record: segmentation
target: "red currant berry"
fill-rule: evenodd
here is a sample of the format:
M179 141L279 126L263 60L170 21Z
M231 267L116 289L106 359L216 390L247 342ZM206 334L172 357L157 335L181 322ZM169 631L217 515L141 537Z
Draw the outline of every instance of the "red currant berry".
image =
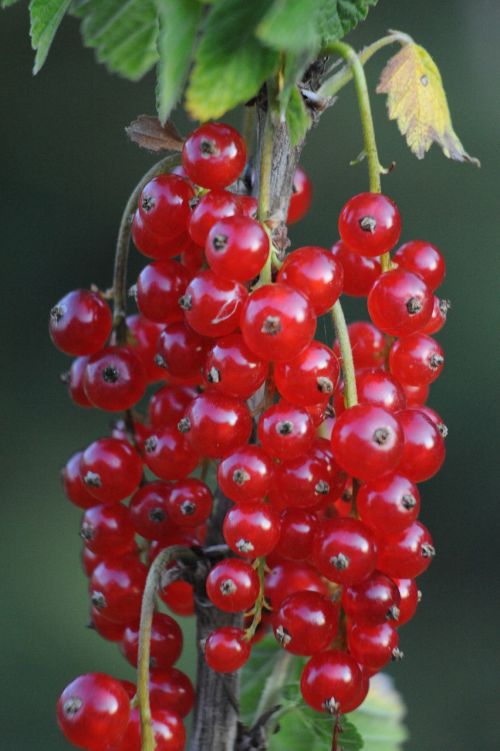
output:
M189 281L189 275L186 269L179 263L173 260L159 261L146 265L141 272L137 280L137 288L136 297L139 311L150 320L161 323L183 320L183 313L178 304L178 300L184 293Z
M282 397L293 404L305 407L318 404L323 404L330 398L338 384L339 374L339 366L338 359L330 348L318 341L312 341L310 345L300 353L297 357L290 361L277 363L274 370L274 375L276 386Z
M110 744L119 738L125 731L130 716L130 703L129 698L120 681L108 675L97 673L91 673L78 677L65 688L57 702L57 715L59 727L69 742L76 746L92 751L102 751L103 744Z
M208 235L211 229L216 222L241 212L240 201L241 197L224 190L214 190L203 196L192 212L189 228L189 232L192 239L198 246L205 247Z
M177 482L171 487L167 498L166 505L169 516L173 523L182 527L197 527L208 519L211 513L213 500L212 495L207 485L200 480L193 478L189 478Z
M372 404L360 404L346 410L336 419L332 433L332 448L336 460L347 473L365 481L373 480L396 469L403 452L403 432L397 418L385 409Z
M211 569L206 581L206 586L208 597L216 607L225 612L238 612L247 610L254 605L260 590L259 576L250 563L236 558L231 558L223 560Z
M283 648L296 655L310 655L323 651L329 647L337 632L338 627L339 609L331 600L316 592L305 591L291 594L283 601L273 617L273 629L276 639Z
M445 447L444 440L437 426L423 413L416 409L406 409L398 414L398 420L402 427L404 435L404 447L400 463L397 471L417 484L433 477L443 464L445 456Z
M399 612L399 616L395 624L398 627L406 623L413 618L421 598L421 593L418 589L416 583L413 579L401 579L395 578L394 581L398 588L400 595Z
M147 574L147 568L134 555L112 559L105 559L94 569L90 581L90 592L92 605L107 619L120 623L126 623L137 622L140 615L142 596Z
M450 309L451 305L450 301L445 299L441 299L434 295L433 310L431 316L426 325L422 328L420 333L427 334L433 334L439 332L445 325L447 318L448 310Z
M280 516L280 537L277 545L275 548L275 553L284 558L295 560L306 560L312 555L314 538L318 527L318 520L316 516L304 509L296 508L290 508L283 511Z
M176 426L179 420L184 414L191 401L198 395L196 389L190 386L178 385L167 385L162 388L153 395L149 402L148 411L149 419L154 430L169 426Z
M278 281L299 291L307 297L317 316L323 315L332 307L340 295L343 285L343 268L327 249L315 246L305 246L294 251L287 256L278 274Z
M398 380L412 385L429 384L438 378L444 366L444 353L439 344L432 338L424 334L419 333L396 340L393 344L390 351L389 361L391 371Z
M138 208L134 215L131 231L133 241L138 251L147 257L157 260L165 260L178 255L186 248L189 243L189 236L184 228L179 235L173 236L165 236L157 234L147 228Z
M179 429L185 436L197 454L210 458L221 458L239 446L247 442L250 436L252 428L252 419L248 408L244 402L216 392L208 392L195 398L186 411L186 416L179 422Z
M401 269L396 269L382 274L373 285L368 297L368 308L370 317L375 325L385 333L394 336L407 336L416 332L423 328L431 317L433 308L433 294L422 279L415 274Z
M144 461L151 471L160 478L167 481L181 479L192 473L200 460L184 436L177 428L172 426L161 429L150 435L144 443Z
M160 380L164 380L165 374L163 370L156 364L155 359L157 351L157 343L159 335L163 329L163 325L151 321L140 314L127 316L126 323L129 334L129 345L141 361L145 371L148 383L152 383Z
M255 220L241 215L235 215L219 221L213 225L207 238L205 249L207 260L213 272L224 278L241 282L249 281L258 275L265 263L270 251L269 238L262 225Z
M420 509L420 495L416 486L405 477L399 474L389 474L374 481L368 482L360 487L357 494L357 506L358 512L363 522L377 533L382 535L398 533L414 522L418 517Z
M371 404L379 406L392 413L395 413L405 408L406 404L406 398L403 389L396 379L390 374L380 368L370 368L361 370L356 372L356 380L358 403L363 404ZM335 412L337 416L345 410L343 394L340 390L335 394L334 401Z
M130 518L136 533L148 540L160 540L171 530L172 524L167 512L166 501L170 491L170 485L164 482L157 481L144 484L133 496L130 505Z
M399 639L396 630L389 622L374 624L364 622L362 623L353 623L347 632L349 652L356 661L371 671L378 671L391 660L401 660L404 654L398 649Z
M84 380L84 388L88 399L94 406L107 411L120 411L128 409L138 402L144 394L147 385L145 370L138 356L128 347L108 347L90 358L85 371Z
M255 558L267 555L276 547L280 534L280 521L278 515L268 506L258 503L251 503L241 506L236 506L227 512L223 525L223 533L225 541L233 552L244 557Z
M384 335L373 325L364 321L351 323L348 327L348 330L353 356L355 368L358 369L374 367L379 367L384 365L386 344ZM335 354L340 358L340 352L338 342L335 342L334 349Z
M315 446L308 454L289 461L284 461L275 467L274 481L270 497L272 504L281 510L286 507L303 508L314 508L336 498L338 494L339 477L340 473L338 469L324 452ZM340 483L342 487L347 476L343 475Z
M377 548L374 535L369 528L357 519L349 518L337 518L324 520L318 530L315 540L313 551L313 555L316 566L322 575L337 583L349 585L357 583L368 577L375 568L377 553Z
M406 383L401 383L400 385L404 392L406 397L406 407L411 407L423 405L427 400L429 396L429 384L422 384L418 386L414 386Z
M61 472L61 479L64 492L68 499L76 506L82 509L88 509L96 504L96 498L88 491L80 473L81 461L84 452L79 451L72 455Z
M358 706L363 699L362 690L363 679L361 670L354 658L348 654L339 650L330 650L314 655L307 663L303 671L301 679L301 691L305 702L317 711L334 715L350 712Z
M420 276L432 291L439 287L443 281L446 269L444 258L438 249L430 243L417 240L408 242L403 245L397 250L392 259L399 267L416 274Z
M340 213L338 226L340 236L350 250L361 255L370 257L379 256L391 250L398 241L401 230L401 221L399 212L394 202L384 195L375 193L362 193L353 197L345 204Z
M171 174L162 174L152 179L143 189L139 201L139 212L145 227L148 231L166 238L173 238L186 231L191 212L190 203L194 197L194 190L187 180L177 175Z
M285 598L294 593L298 592L311 591L319 593L322 595L328 595L328 588L324 581L318 573L312 566L305 562L289 561L285 561L275 565L265 578L265 597L275 611L278 609Z
M100 555L112 552L115 556L128 552L134 548L134 541L135 531L130 518L129 510L120 504L112 506L98 505L87 510L82 519L80 530L80 535L86 547Z
M237 197L239 213L248 218L256 219L258 211L258 201L256 197L245 195L238 195Z
M387 621L396 622L399 617L400 594L397 585L387 576L375 570L366 580L344 588L342 595L342 605L346 613L352 621L357 622L383 623Z
M287 218L287 224L292 224L301 220L307 213L311 205L312 199L312 184L302 167L299 166L295 171Z
M163 613L154 613L152 623L150 649L150 668L162 670L170 668L179 658L182 652L183 636L180 627L174 619ZM137 666L139 638L139 626L126 626L121 644L121 651L125 657L133 666Z
M158 340L155 362L169 374L177 378L189 378L197 376L200 372L204 363L210 340L201 336L192 329L183 321L178 321L166 325Z
M241 329L246 343L261 359L278 361L294 359L311 341L315 333L316 319L312 307L305 296L285 284L271 284L257 288L248 298L243 308L241 319Z
M194 243L189 236L189 245L180 255L180 259L182 264L186 269L190 277L191 278L200 272L203 268L205 264L205 259L204 248Z
M79 406L87 408L92 406L85 393L84 388L84 374L89 358L88 356L80 356L74 360L69 371L61 375L61 381L67 385L69 395L73 402Z
M125 625L116 623L105 618L102 615L97 609L91 607L90 620L86 627L96 631L102 638L112 642L117 642L121 641L125 629Z
M261 499L267 495L272 479L273 465L271 460L261 447L253 445L244 445L227 455L219 464L217 476L219 485L222 491L228 498L237 503L246 503Z
M332 246L331 252L334 257L342 266L344 274L343 277L343 293L350 296L361 297L366 297L375 281L381 273L381 264L378 258L371 258L351 252L342 240L340 240Z
M186 617L194 614L195 608L193 586L189 583L183 580L178 580L167 584L160 590L159 595L161 599L174 614Z
M197 185L211 189L223 188L234 182L240 175L245 165L246 159L246 149L244 140L238 132L232 126L222 123L207 123L194 130L185 141L182 153L182 163L188 177Z
M150 692L150 702L152 709L167 709L176 712L183 718L188 715L194 705L195 693L191 680L186 674L179 670L173 667L165 670L151 670L149 686Z
M222 627L211 632L205 642L204 649L205 658L208 665L213 671L225 673L239 670L248 660L250 656L251 648L249 641L245 637L245 633L243 629L235 627Z
M417 521L396 535L388 536L381 539L377 567L392 578L415 578L427 570L435 554L435 550L430 533L424 525Z
M268 363L260 359L247 347L241 334L237 333L224 337L217 341L206 357L203 375L206 382L215 390L233 397L244 399L250 398L265 381L268 371Z
M446 438L448 434L448 429L441 416L434 410L426 405L421 405L416 408L419 412L427 416L434 424L438 429L443 438Z
M89 492L101 503L110 504L117 503L131 495L137 488L142 478L142 461L136 450L126 441L115 438L101 438L90 444L84 452L81 459L80 472L82 480Z
M84 546L81 554L81 558L82 568L86 576L90 578L93 572L102 560L102 557L97 555Z
M204 336L217 337L224 336L231 333L238 327L244 301L247 296L247 292L244 286L238 282L227 280L215 275L212 271L205 271L192 279L179 303L185 314L187 322L195 331Z
M314 438L314 428L311 420L306 410L283 401L282 401L266 409L261 416L258 425L258 437L265 451L272 457L283 459L294 459L300 457L311 448Z
M99 351L105 344L111 332L112 324L112 317L109 307L99 294L88 290L76 290L69 293L58 302L50 311L49 326L49 332L54 345L63 352L70 355L91 355Z
M184 751L186 740L186 732L181 718L178 713L168 709L153 708L151 712L155 751ZM142 751L140 714L138 709L134 708L131 712L129 722L122 738L116 744L106 747L106 751Z

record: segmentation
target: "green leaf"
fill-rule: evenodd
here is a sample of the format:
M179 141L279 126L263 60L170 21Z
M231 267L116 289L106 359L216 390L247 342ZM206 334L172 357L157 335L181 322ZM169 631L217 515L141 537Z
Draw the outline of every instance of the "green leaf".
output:
M276 71L279 61L278 53L263 46L255 35L255 29L269 6L269 0L221 0L210 10L204 29L204 33L195 57L195 65L187 91L186 106L190 114L196 119L205 120L222 116L225 112L255 96L267 78Z
M307 749L307 751L325 751L331 747L334 725L334 720L330 716L318 713L303 703L291 706L290 711L279 717L279 731L270 738L270 751L288 751L293 748ZM343 751L360 751L364 746L363 739L354 724L344 716L341 720L341 732L339 736L339 748ZM298 703L300 700L300 690L297 684L296 690ZM367 751L371 751L368 746Z
M286 120L289 131L292 144L297 145L305 136L312 123L311 118L307 110L302 96L296 85L291 92L286 112Z
M181 94L189 69L194 49L197 32L203 13L203 6L196 0L157 0L160 28L158 42L158 48L160 59L158 66L157 91L157 105L160 121L165 123Z
M318 15L318 31L321 37L323 47L327 47L330 44L341 39L361 21L366 18L370 6L375 6L378 0L322 0Z
M76 13L82 18L82 34L86 45L96 49L96 56L98 61L106 64L110 70L134 81L139 79L156 63L158 56L156 45L158 30L157 12L154 0L88 0L77 5Z
M402 745L408 738L408 732L404 722L406 708L399 692L395 689L393 680L387 674L379 673L370 680L370 689L367 697L361 707L349 714L349 718L355 725L363 737L367 751L401 751Z
M258 37L267 45L277 50L297 53L305 49L313 51L319 47L319 38L317 29L316 16L317 10L322 4L324 0L310 0L306 2L302 0L275 0L272 6L259 25L257 31Z
M32 0L29 7L30 15L30 30L32 46L36 52L33 73L37 74L42 67L46 59L55 34L72 0Z
M250 658L242 669L240 705L241 719L245 724L251 724L264 686L273 669L274 664L277 657L280 653L280 649L276 640L273 636L268 636L253 647Z

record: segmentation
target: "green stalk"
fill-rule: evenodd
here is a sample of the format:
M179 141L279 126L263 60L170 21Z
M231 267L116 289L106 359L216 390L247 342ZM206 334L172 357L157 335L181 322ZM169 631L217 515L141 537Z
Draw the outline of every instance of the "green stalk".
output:
M337 301L331 310L333 323L338 341L341 355L343 376L344 376L344 401L347 409L357 404L357 391L353 358L349 335L345 317L339 300Z

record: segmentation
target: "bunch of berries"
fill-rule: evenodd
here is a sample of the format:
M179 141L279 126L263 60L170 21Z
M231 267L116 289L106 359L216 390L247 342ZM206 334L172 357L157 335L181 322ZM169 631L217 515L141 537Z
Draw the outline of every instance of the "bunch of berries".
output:
M75 358L66 380L71 397L79 406L126 413L111 433L71 457L62 473L66 496L84 512L81 527L84 569L89 579L91 625L104 638L118 643L127 661L137 665L140 609L148 568L159 552L174 545L203 548L214 492L205 481L208 462L215 463L218 488L232 503L222 526L228 555L213 565L205 581L208 598L220 611L245 614L244 625L213 630L202 646L209 667L220 672L238 671L248 659L253 645L270 627L282 649L307 658L300 683L305 701L319 711L335 714L352 711L365 699L370 677L392 659L400 659L398 628L413 617L420 597L415 579L426 570L435 554L430 533L419 520L419 484L433 476L443 463L445 427L436 412L424 405L430 386L443 369L443 352L431 335L444 325L448 304L434 295L445 274L443 257L432 244L415 240L400 247L382 271L380 258L397 245L401 221L395 204L381 194L363 193L349 200L339 216L340 241L330 249L310 245L293 251L281 262L266 224L256 220L257 199L237 192L245 184L246 150L241 136L231 126L213 123L199 127L184 143L182 166L145 184L131 225L136 248L150 259L132 288L139 312L126 319L128 341L119 341L108 304L99 292L82 290L70 292L50 312L50 333L55 346ZM101 674L87 674L66 687L58 702L59 725L72 744L90 751L140 751L140 722L132 685ZM152 621L150 686L156 751L180 751L186 743L182 719L193 706L194 690L189 678L174 667L182 649L182 630L171 616L156 610ZM356 403L349 404L341 374L346 346L315 339L318 318L331 313L341 293L367 297L371 322L356 322L347 327L355 366ZM193 585L179 578L159 588L158 596L174 615L194 614ZM308 178L298 169L287 221L297 221L306 213L312 196ZM148 387L157 382L161 387L142 401Z

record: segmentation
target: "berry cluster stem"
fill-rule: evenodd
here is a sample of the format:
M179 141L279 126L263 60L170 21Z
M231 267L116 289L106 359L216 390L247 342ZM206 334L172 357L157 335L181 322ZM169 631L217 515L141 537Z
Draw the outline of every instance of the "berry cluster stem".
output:
M254 609L252 622L249 627L245 630L245 637L249 642L253 638L262 619L262 613L265 601L264 591L265 581L265 576L266 560L264 556L257 559L255 567L259 576L260 586L259 594L256 600Z
M258 213L257 213L259 221L264 224L269 217L270 210L271 188L271 176L274 138L274 129L271 102L272 87L268 83L268 103L263 134L261 148L259 182ZM272 241L270 236L269 254L264 266L261 271L258 285L268 284L272 282Z
M341 355L343 376L344 376L344 399L346 408L349 408L357 404L357 391L354 364L351 345L346 321L340 301L337 301L331 310L333 323L335 331L338 340Z

